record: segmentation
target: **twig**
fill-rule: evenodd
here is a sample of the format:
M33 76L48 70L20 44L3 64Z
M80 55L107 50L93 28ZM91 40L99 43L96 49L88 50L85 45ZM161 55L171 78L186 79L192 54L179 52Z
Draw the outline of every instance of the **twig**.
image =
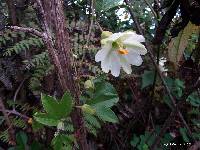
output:
M155 18L156 19L160 17L156 14L156 13L151 5L148 1L149 0L144 0L144 1L148 6L151 10L152 13Z
M4 112L6 112L8 116L11 114L18 116L21 118L25 119L26 120L30 119L31 118L23 114L18 112L15 110L5 110ZM3 112L3 110L4 109L0 109L1 112Z
M15 110L15 104L17 96L22 86L26 79L27 78L24 78L18 87L14 95L13 102L14 100L13 110Z
M94 9L94 0L91 0L91 6L92 16L89 18L91 18L90 22L89 31L86 44L86 47L88 47L91 35L94 22L94 12L95 14Z
M42 38L44 37L43 33L35 29L26 27L25 29L25 27L13 26L6 26L6 28L16 31L20 31L33 34Z
M0 108L4 116L6 123L8 127L9 139L9 143L13 145L15 145L16 144L15 139L15 132L12 124L10 120L6 111L6 110L5 106L1 97L0 98Z
M141 34L141 32L143 36L143 31L140 26L139 22L132 10L130 5L131 5L129 1L128 0L124 0L125 4L126 2L127 8L128 10L131 16L131 17L133 20L136 27L137 32ZM135 27L134 26L134 28L135 28Z
M101 32L103 32L103 30L98 21L96 19L96 24L97 24Z

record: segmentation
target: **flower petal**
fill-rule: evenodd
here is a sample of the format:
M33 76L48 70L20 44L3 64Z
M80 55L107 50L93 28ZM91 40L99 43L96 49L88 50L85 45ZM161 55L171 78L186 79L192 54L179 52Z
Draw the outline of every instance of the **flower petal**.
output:
M127 74L131 74L132 71L130 63L128 62L126 58L122 55L118 55L118 56L120 59L120 63L123 69Z
M140 66L141 65L143 61L140 55L136 53L131 52L131 53L128 54L124 56L129 63L136 66Z
M120 59L116 53L117 52L113 51L110 58L111 68L111 73L113 76L118 77L120 73L121 66L120 63Z
M98 62L104 60L105 58L108 54L111 49L112 48L110 44L105 44L107 45L103 46L101 50L99 50L95 56L95 61Z
M119 32L120 33L116 33L112 34L108 39L107 37L107 41L113 42L114 41L115 41L123 35L123 33Z
M140 43L136 41L130 41L126 40L122 43L127 47L125 48L131 51L133 51L139 54L144 55L147 53L147 48L146 50L145 46Z
M105 71L103 72L108 73L110 69L110 61L111 63L110 58L110 54L108 54L105 58L105 59L101 61L101 65L102 71Z
M122 38L121 38L123 41L127 39L129 39L131 41L145 42L145 38L141 35L136 34L136 32L130 31L126 31L128 32L124 32Z

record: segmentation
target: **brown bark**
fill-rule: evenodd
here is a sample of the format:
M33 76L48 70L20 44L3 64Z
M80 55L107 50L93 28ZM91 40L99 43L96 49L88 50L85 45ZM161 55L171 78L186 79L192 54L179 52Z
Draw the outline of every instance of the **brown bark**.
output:
M13 1L11 0L6 0L6 3L8 7L8 11L10 19L12 25L17 25L16 9Z
M80 91L79 86L76 82L75 80L76 74L73 67L72 54L70 48L69 35L66 29L66 25L65 20L63 9L63 4L62 0L44 0L43 3L39 0L37 0L38 5L38 9L43 19L44 41L45 41L49 54L54 65L63 91L69 91L72 95L74 97L74 101L76 106L81 105L79 97L80 97ZM75 108L71 115L72 122L76 131L77 142L78 142L80 149L85 150L89 150L89 148L87 142L86 134L86 130L84 126L84 121L82 113L80 109ZM51 32L54 32L55 37L55 41L51 40L53 39ZM48 19L53 20L50 25L48 21ZM48 6L48 7L43 6L44 4ZM46 9L52 9L50 10L44 10ZM47 13L50 12L52 13ZM52 28L53 25L53 30Z

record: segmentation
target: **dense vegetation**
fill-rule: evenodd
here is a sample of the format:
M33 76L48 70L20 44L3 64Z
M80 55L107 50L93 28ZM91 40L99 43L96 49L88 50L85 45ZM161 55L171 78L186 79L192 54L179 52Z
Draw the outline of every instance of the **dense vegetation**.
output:
M197 150L200 146L200 56L200 19L199 15L200 9L200 1L194 0L94 0L1 0L0 5L0 149L35 150L51 149L60 150L82 149L87 150L127 150L131 149L142 150L154 150L183 149ZM142 65L132 66L132 73L128 75L125 66L118 77L113 76L112 70L108 73L102 68L102 64L95 61L95 56L103 45L104 33L110 34L121 32L127 34L127 31L134 31L145 38L145 42L141 41L147 53L142 54ZM112 43L113 48L118 47L121 43L117 40ZM129 52L124 50L119 52L125 54Z

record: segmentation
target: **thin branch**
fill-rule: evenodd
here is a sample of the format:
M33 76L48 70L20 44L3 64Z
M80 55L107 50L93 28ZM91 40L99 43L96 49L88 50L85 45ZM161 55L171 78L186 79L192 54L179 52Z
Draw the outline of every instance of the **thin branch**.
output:
M141 27L140 26L139 22L132 10L130 2L128 0L124 0L125 4L126 2L127 8L128 10L131 16L131 17L135 24L137 32L141 34L141 32L143 36L143 31Z
M6 110L0 109L1 112L6 112L8 116L12 114L20 117L21 118L26 119L24 120L28 120L31 118L23 114L18 112L15 110Z
M94 13L95 13L94 10L94 0L91 0L91 6L92 16L89 18L91 18L90 22L89 31L86 44L86 47L88 47L91 35L94 22L94 16L95 18Z
M42 27L44 31L45 32L47 33L45 35L49 37L52 43L52 40L50 32L50 28L49 28L46 16L45 11L42 5L42 1L40 0L36 0L37 5L39 13L41 16L40 17L42 18L42 22L40 23L42 23Z
M149 0L144 0L144 1L148 6L150 9L152 13L155 18L156 19L160 18L159 17L156 13L151 5L148 1Z
M44 37L43 33L33 28L24 27L14 26L6 26L6 28L16 31L19 31L33 34L42 38Z
M21 118L26 119L24 120L29 120L31 118L23 114L18 112L15 110L7 110L5 111L9 114L8 115L12 114L20 117ZM1 110L0 109L0 111L1 111Z
M96 24L97 24L101 32L103 32L103 30L98 21L96 19Z
M14 100L13 110L15 110L15 104L17 96L22 86L26 79L27 78L24 78L18 87L14 95L13 102Z

